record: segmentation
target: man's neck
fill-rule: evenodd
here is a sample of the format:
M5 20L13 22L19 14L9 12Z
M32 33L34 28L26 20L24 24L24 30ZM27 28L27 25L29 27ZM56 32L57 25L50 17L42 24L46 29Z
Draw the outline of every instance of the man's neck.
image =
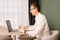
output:
M40 12L36 12L35 16L37 16L39 13Z

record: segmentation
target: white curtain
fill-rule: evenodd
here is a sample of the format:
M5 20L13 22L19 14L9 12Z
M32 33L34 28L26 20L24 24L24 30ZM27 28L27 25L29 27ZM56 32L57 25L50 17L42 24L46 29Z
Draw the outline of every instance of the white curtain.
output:
M10 20L12 27L13 28L18 28L19 25L23 25L24 26L29 25L29 18L28 14L29 16L28 9L28 0L0 0L0 26L2 26L6 27L6 22L4 21L9 20Z

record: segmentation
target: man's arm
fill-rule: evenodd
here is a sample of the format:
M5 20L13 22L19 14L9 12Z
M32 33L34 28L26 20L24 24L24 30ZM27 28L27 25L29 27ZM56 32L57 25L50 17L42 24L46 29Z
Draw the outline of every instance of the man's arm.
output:
M34 25L30 25L24 30L28 31L32 31L34 29Z

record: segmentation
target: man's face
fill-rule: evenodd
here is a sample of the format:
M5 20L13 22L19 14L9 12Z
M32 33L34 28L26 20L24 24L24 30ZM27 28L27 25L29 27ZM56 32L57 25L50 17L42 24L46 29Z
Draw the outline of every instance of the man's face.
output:
M33 5L31 6L30 7L30 12L31 12L34 17L37 11L37 7L36 9Z

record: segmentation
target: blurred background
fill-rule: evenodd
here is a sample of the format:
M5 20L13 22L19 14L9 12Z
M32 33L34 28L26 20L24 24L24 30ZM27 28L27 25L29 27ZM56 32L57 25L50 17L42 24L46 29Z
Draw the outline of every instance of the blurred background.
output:
M28 0L0 0L0 26L5 26L6 28L6 20L10 20L11 24L12 24L12 28L18 28L18 26L23 25L24 26L29 25L29 21L28 12L28 3L29 5Z

